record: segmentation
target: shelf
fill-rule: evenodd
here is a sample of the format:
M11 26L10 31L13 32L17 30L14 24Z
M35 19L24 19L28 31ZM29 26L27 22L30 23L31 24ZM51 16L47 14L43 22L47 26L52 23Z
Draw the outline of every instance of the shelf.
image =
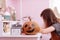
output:
M41 37L41 33L37 33L36 35L24 35L23 33L22 35L12 35L9 32L7 33L2 32L2 35L0 35L0 37ZM15 22L20 22L20 21L2 21L2 23L4 22L9 22L9 25L10 25L10 29L12 26L11 26L12 24L15 24ZM3 30L3 26L1 26ZM2 25L4 25L2 24ZM21 33L19 32L19 33ZM11 31L11 30L10 30Z
M4 22L21 22L19 21L1 21Z

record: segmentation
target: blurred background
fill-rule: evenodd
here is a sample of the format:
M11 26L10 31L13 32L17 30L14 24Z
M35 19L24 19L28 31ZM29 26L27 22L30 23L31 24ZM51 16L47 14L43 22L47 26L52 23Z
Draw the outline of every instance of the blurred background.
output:
M45 27L44 23L41 17L40 16L41 12L46 8L51 8L55 11L55 15L59 18L60 18L60 0L0 0L0 7L2 4L3 8L7 8L8 9L10 7L14 7L16 11L16 19L19 20L21 18L19 17L31 16L33 18L31 19L35 21L38 22L39 25L43 28ZM9 37L11 38L7 38L3 37L4 38L0 37L0 40L32 40L31 38L29 39L25 38L25 39L17 37L19 38L16 37L16 38L13 37L14 38ZM51 38L51 34L50 33L48 34L42 34L42 39L40 40L49 40ZM32 39L35 40L37 39ZM1 25L1 24L0 23L0 25Z

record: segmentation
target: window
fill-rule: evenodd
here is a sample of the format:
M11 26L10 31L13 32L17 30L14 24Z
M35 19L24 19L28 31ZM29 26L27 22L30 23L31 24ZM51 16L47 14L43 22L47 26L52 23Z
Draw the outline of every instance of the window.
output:
M50 0L49 3L49 7L53 9L54 9L55 12L58 18L60 18L60 0Z

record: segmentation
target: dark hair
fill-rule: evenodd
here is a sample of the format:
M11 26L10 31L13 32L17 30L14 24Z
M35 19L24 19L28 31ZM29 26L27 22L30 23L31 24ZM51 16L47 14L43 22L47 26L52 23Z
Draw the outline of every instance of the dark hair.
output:
M48 27L57 22L58 22L56 16L55 16L53 11L51 10L53 9L48 8L44 10L43 10L41 14L41 17L43 17L43 19L46 25L46 27Z

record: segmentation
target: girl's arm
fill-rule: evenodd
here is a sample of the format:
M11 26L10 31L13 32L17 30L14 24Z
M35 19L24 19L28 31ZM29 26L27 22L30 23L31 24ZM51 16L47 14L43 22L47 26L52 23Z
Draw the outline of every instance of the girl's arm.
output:
M46 34L51 32L55 30L56 29L52 26L49 27L44 29L41 28L40 31L40 33Z

